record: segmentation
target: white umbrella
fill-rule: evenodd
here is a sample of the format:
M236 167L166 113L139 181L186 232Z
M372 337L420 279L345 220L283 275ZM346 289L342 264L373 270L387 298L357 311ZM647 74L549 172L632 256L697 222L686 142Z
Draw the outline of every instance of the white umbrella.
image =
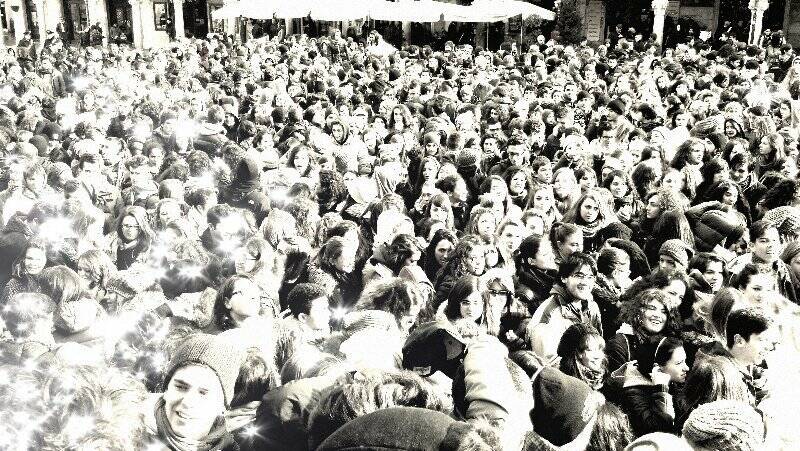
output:
M506 18L521 15L525 18L533 16L546 20L555 20L555 13L546 9L540 7L526 2L515 0L476 0L472 3L472 7L476 7L486 11L491 11L498 14L506 15Z
M311 6L310 14L312 19L326 21L346 21L366 18L369 11L367 0L326 0L315 3Z
M237 1L226 4L226 5L214 11L213 11L212 15L215 20L227 19L241 17L241 3Z
M432 4L437 2L428 1L412 2L391 2L384 0L373 0L368 3L368 16L374 20L392 21L413 22L438 22L441 18L441 10Z

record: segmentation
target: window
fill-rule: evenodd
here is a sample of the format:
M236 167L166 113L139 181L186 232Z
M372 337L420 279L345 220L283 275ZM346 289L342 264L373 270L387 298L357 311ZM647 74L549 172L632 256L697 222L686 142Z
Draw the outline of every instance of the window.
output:
M165 1L157 1L153 3L154 18L155 30L167 31L172 24L172 20L170 12L168 3Z

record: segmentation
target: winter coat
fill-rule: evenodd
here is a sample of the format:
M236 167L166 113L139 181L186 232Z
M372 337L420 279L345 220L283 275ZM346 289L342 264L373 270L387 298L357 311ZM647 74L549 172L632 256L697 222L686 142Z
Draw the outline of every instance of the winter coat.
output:
M27 245L29 239L33 234L29 227L23 221L18 215L11 218L5 228L0 233L0 285L5 285L10 279L14 262L21 256Z
M550 298L540 305L534 313L530 321L530 325L552 323L550 322L562 323L564 330L572 324L588 324L593 326L602 334L602 326L600 310L597 304L594 300L583 300L577 301L571 296L561 284L557 284L552 288ZM580 307L575 306L577 302Z
M202 122L198 128L194 143L195 149L203 151L212 157L220 155L222 147L229 141L227 137L225 128L220 124L213 124L206 122Z
M627 373L622 393L622 407L630 419L635 435L639 436L654 432L664 432L671 433L675 432L675 410L672 396L669 392L669 386L655 384L649 379L644 376L636 369L631 367Z
M514 282L515 286L515 291L518 298L527 305L531 314L550 296L550 292L557 279L557 270L545 270L527 265L522 265L517 271Z

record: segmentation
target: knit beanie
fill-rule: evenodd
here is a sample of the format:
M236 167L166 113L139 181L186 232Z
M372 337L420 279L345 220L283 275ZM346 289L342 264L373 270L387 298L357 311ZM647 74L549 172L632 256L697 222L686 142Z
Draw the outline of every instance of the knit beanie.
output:
M689 259L693 253L692 249L687 246L682 240L676 239L670 239L663 243L659 250L659 256L668 256L680 264L684 267L688 266Z
M402 368L411 370L418 368L430 368L432 373L441 368L449 361L460 357L466 347L466 343L449 321L437 321L423 324L412 331L407 338L402 349Z
M71 301L63 302L59 305L55 315L55 327L65 334L72 334L84 331L94 324L102 308L98 302L92 299L86 298L79 298L81 299Z
M615 112L615 113L620 115L624 114L626 106L625 105L623 101L619 99L616 99L608 103L607 107L610 111Z
M792 206L781 206L770 210L765 214L763 219L767 220L773 223L782 235L790 234L800 229L800 209Z
M480 159L480 150L472 147L468 147L461 150L456 157L456 163L459 168L464 168L472 166L477 166Z
M695 449L701 448L710 451L753 451L763 449L764 435L765 431L763 418L749 405L739 401L721 400L701 405L690 414L683 428L683 435Z
M693 451L684 438L679 437L673 434L662 432L656 432L643 435L632 442L625 448L625 451L663 450L678 451Z
M533 378L534 408L529 412L534 431L556 446L562 446L575 440L585 428L591 424L596 414L596 409L605 402L604 397L590 388L586 383L576 378L566 375L556 368L544 367L538 375Z
M745 231L745 227L731 219L729 215L719 210L710 210L703 214L695 226L695 243L699 251L704 252L712 251L718 245L722 245L726 247L736 242L741 238Z
M788 265L800 252L800 241L793 241L788 243L781 254L780 258Z
M235 385L244 357L243 349L232 342L223 338L201 333L188 337L175 352L165 373L164 386L168 384L171 378L177 370L185 366L194 364L206 366L214 372L219 379L224 395L226 407L229 406L234 394Z

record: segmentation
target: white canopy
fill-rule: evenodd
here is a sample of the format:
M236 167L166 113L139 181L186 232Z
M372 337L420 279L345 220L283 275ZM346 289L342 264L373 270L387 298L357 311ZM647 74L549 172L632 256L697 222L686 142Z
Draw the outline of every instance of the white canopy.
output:
M525 17L536 16L546 20L554 20L555 16L553 12L522 1L512 0L475 0L472 5L466 6L429 0L392 2L385 0L244 0L224 6L213 14L217 19L241 16L256 19L293 19L311 16L313 20L334 21L343 21L370 18L375 20L413 22L436 22L440 20L456 22L498 22L520 14Z

